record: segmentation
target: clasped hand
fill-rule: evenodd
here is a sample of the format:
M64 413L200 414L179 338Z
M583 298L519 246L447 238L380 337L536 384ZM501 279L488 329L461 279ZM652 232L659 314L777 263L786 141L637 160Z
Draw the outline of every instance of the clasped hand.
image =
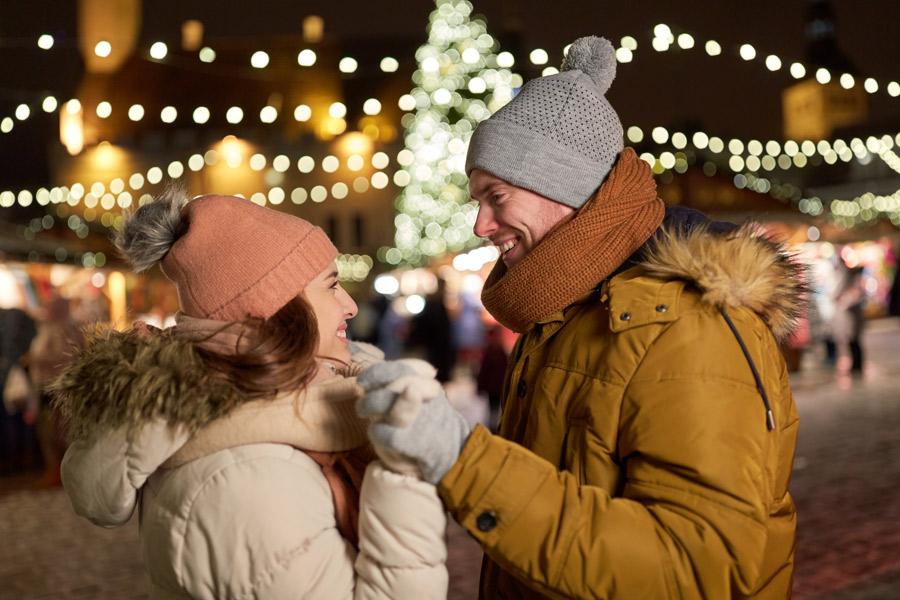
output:
M434 484L438 483L455 462L471 430L465 419L450 406L442 386L434 378L436 370L424 361L416 359L403 359L372 364L362 371L357 380L365 392L356 407L360 416L371 419L368 434L375 449L382 461L390 468L398 472L415 475Z

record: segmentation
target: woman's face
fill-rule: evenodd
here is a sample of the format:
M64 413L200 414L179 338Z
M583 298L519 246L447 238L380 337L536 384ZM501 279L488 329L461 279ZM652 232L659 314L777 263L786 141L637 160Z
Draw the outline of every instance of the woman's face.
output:
M333 263L327 267L308 284L304 291L305 297L312 307L317 320L319 339L317 357L324 359L330 359L349 364L350 356L346 334L348 320L357 315L357 305L337 280L337 269Z

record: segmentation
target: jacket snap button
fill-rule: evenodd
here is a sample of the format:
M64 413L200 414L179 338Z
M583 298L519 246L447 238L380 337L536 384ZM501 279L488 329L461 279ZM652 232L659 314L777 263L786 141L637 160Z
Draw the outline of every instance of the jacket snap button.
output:
M494 529L497 525L497 519L493 511L487 511L481 513L476 520L476 525L480 532L488 532Z
M626 311L626 312L621 313L620 318L623 321L629 321L631 318L631 313Z
M655 310L659 313L665 313L668 309L667 305L663 304L662 304L655 306Z
M517 387L517 391L518 397L523 398L525 397L527 390L527 386L524 379L520 379Z

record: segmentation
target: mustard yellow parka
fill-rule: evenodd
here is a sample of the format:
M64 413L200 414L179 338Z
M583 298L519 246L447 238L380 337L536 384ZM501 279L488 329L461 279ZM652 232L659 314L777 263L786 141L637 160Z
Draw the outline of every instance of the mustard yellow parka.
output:
M777 339L789 332L802 296L801 270L780 247L744 228L726 235L714 235L701 228L688 233L669 231L640 263L616 275L589 296L534 325L515 345L506 377L500 436L476 427L455 464L438 486L449 511L482 545L486 553L480 586L482 598L779 599L790 597L796 525L795 508L788 490L799 421Z

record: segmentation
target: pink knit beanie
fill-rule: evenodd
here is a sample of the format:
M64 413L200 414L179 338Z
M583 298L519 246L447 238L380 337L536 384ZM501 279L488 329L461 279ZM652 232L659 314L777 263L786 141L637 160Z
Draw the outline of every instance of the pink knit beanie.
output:
M338 251L321 229L298 217L259 206L245 199L229 196L202 196L190 201L182 190L169 190L155 201L145 205L128 218L115 243L139 273L160 261L164 274L176 285L182 312L189 316L224 321L240 321L250 317L268 318L304 290L308 283L334 261Z

